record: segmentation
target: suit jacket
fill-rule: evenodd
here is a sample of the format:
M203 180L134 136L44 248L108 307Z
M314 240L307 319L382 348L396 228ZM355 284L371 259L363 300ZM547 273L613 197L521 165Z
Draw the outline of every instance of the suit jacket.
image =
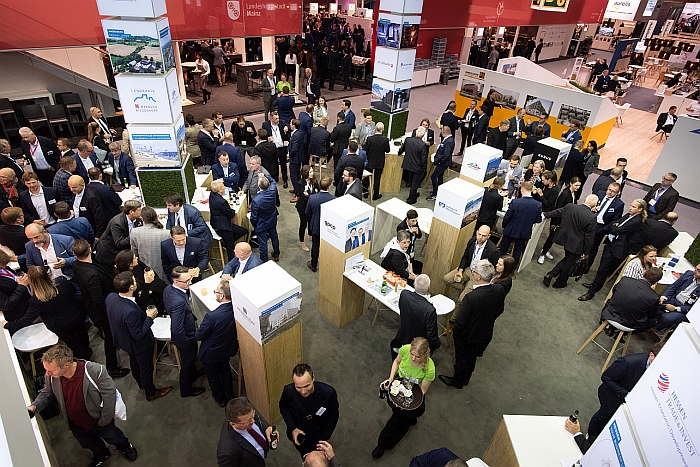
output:
M507 134L508 138L507 142L509 147L513 145L521 138L526 126L523 118L519 119L515 116L509 119L510 126ZM517 131L518 127L520 131Z
M657 132L661 130L665 125L666 127L666 122L668 118L668 112L660 113L657 119L657 125L655 131ZM677 120L677 115L672 115L673 124L674 126ZM672 126L671 126L670 130L674 127Z
M453 136L456 134L456 130L458 126L458 118L453 112L447 111L441 115L440 120L440 124L443 126L447 126L451 129L451 133ZM438 130L442 130L439 127Z
M0 242L11 249L18 256L26 253L26 245L29 240L25 234L25 229L23 225L0 225Z
M257 174L262 173L266 175L270 175L266 168L261 165L257 171L249 170L247 176L242 188L242 191L248 195L249 202L251 202L250 200L254 199L259 191L258 178Z
M199 239L195 237L188 237L186 242L184 260L181 264L177 256L174 244L171 238L161 242L161 260L164 273L172 284L171 273L176 266L186 266L190 268L200 267L200 277L192 279L194 283L201 279L201 274L206 269L208 262L208 247Z
M296 130L292 132L290 138L290 142L288 147L288 151L290 164L295 164L302 165L304 157L303 139L303 135L300 130ZM312 153L310 147L310 154L316 155L313 151Z
M55 143L51 139L41 136L37 136L38 141L44 156L48 164L55 170L59 169L60 156L61 154ZM35 162L31 156L31 149L29 143L23 140L21 143L21 148L24 158L30 162L33 171L37 171Z
M289 141L290 137L291 128L289 126L290 122L285 122L280 119L280 120L277 126L280 133L280 136L283 142L285 141ZM268 138L273 136L272 123L268 120L263 122L261 128L266 130ZM285 132L285 128L288 130Z
M105 302L106 310L110 325L115 347L121 348L130 355L148 352L152 350L154 346L154 337L151 328L153 320L144 313L135 302L123 297L116 293L110 293L107 297Z
M630 219L630 215L626 214L620 219L617 227L613 225L609 225L607 229L609 234L615 235L614 239L610 244L612 253L615 258L622 259L626 256L628 248L628 238L631 238L641 227L643 223L642 214L634 216Z
M89 183L88 170L85 166L82 159L79 154L75 153L73 157L76 161L76 170L77 174L81 176L84 180L86 184ZM94 151L89 157L94 167L101 168L101 164L98 159Z
M358 178L348 187L346 187L343 193L343 197L345 195L355 196L354 197L361 201L362 199L362 181Z
M234 317L233 307L231 302L226 302L220 304L216 309L207 313L204 317L200 326L195 333L196 340L202 341L199 351L199 360L203 363L215 363L227 360L238 352L238 345L236 329L236 323Z
M195 237L199 239L203 242L203 246L208 249L212 241L213 237L209 228L206 224L200 212L193 206L185 203L181 208L180 215L184 215L184 222L187 231L187 235L191 237ZM166 225L166 229L169 230L176 224L175 215L174 213L168 212L168 217Z
M326 191L323 191L309 196L306 209L306 215L310 217L310 222L312 235L320 235L320 227L321 205L326 202L333 200L335 197Z
M120 214L122 201L118 194L114 190L112 187L103 183L93 181L87 186L94 190L99 196L105 221L105 225L112 218L116 215Z
M203 130L199 130L201 131L197 135L197 143L200 149L201 155L203 159L206 158L210 160L217 160L215 152L219 142L216 138Z
M23 317L27 311L31 295L26 287L19 284L13 279L8 277L0 276L0 311L2 311L7 322L14 321Z
M218 467L265 467L265 459L261 457L257 449L231 426L228 420L224 420L217 449L217 463ZM256 411L255 423L264 437L269 424Z
M433 163L437 167L443 167L448 168L452 160L452 155L454 151L455 143L454 137L451 135L442 141L436 150Z
M361 180L364 169L364 162L362 158L357 154L348 154L345 156L340 158L334 172L334 182L336 186L340 185L342 178L343 172L346 168L350 167L354 167L357 174L355 179Z
M166 312L171 316L171 342L179 348L188 348L195 339L195 322L188 295L170 284L163 292L163 299Z
M409 262L407 255L402 252L392 248L387 253L381 263L381 267L398 275L406 280L409 278L409 274L408 270Z
M218 193L210 192L209 198L210 218L210 225L218 232L229 232L233 230L231 222L235 215L235 211L230 206L227 200L223 198L223 196Z
M338 156L342 154L343 150L347 148L349 143L349 139L351 136L353 127L349 125L347 121L345 121L337 124L333 129L330 137L330 141L333 145L332 153L334 156Z
M283 95L274 100L273 106L277 106L278 114L281 121L288 123L292 120L296 118L293 109L295 102L293 97Z
M525 133L529 136L535 134L536 129L540 124L539 120L533 122L525 127ZM545 138L551 136L551 126L545 122L544 125L540 125L543 127L543 135Z
M484 193L480 210L479 209L478 220L492 228L497 220L497 212L503 208L503 198L496 189L490 190L486 186Z
M320 90L320 85L318 79L314 76L312 74L312 76L308 78L307 83L304 87L305 94L309 95L308 94L308 81L310 81L311 92L313 96L318 97L319 97L321 93Z
M30 190L24 190L19 192L20 206L25 216L25 226L39 219L39 215L31 199ZM58 191L51 187L42 187L45 202L49 215L55 218L54 213L55 203L61 200Z
M330 143L331 133L327 131L327 129L321 126L312 127L309 137L309 154L313 156L322 157L326 157L330 151Z
M113 276L106 271L103 267L98 264L78 261L73 264L73 270L76 281L80 289L84 306L90 316L99 317L107 317L106 302L106 298L111 294L116 292L113 285Z
M257 231L264 231L276 227L277 223L277 208L276 204L277 194L276 183L269 175L265 175L270 182L269 188L257 193L251 204L251 211L250 222Z
M430 143L431 147L434 143L434 130L430 129L427 129L426 132L428 136L427 137L427 141ZM416 135L417 129L413 129L411 136L416 138Z
M674 241L678 235L678 231L670 224L663 220L657 220L648 218L637 233L632 236L628 243L628 254L636 254L644 245L652 245L660 251Z
M261 161L261 165L267 169L270 174L277 174L279 171L277 153L277 149L274 143L267 141L262 141L256 145L253 151L254 155L260 156Z
M502 234L515 239L524 239L528 240L531 238L532 228L535 223L541 222L542 204L530 197L523 197L515 199L511 202L509 208L506 212L503 221L504 230Z
M601 93L606 92L611 79L610 75L606 76L602 75L598 76L597 80L594 86L594 91Z
M360 147L364 147L363 146L367 138L375 133L376 123L372 122L370 124L370 130L368 133L366 123L363 121L356 129L355 136L358 140Z
M356 117L354 113L351 109L348 109L345 115L345 117L344 122L349 125L353 131L356 127Z
M216 148L217 162L219 152L224 151L229 154L229 163L237 165L239 177L240 177L239 184L242 185L243 181L246 177L247 173L247 167L245 162L245 158L241 154L238 148L232 144L228 143L224 143ZM216 164L211 167L213 171ZM223 169L220 173L223 175ZM218 177L214 177L215 180Z
M428 147L421 138L415 137L407 137L404 141L399 149L398 154L401 155L405 153L405 156L402 164L402 168L409 171L419 173L425 172L427 168Z
M482 251L481 256L476 260L486 259L495 267L500 257L500 252L498 248L490 239L487 239L486 243ZM468 242L463 255L460 261L458 268L464 270L468 270L470 267L476 244L476 238L474 235Z
M624 202L617 195L606 207L606 211L603 217L603 224L597 224L597 231L600 232L608 225L617 221L621 218L624 213ZM597 193L599 201L598 204L599 209L605 201L606 195L605 190ZM596 213L596 218L597 216L599 213Z
M572 148L568 155L561 173L560 181L561 180L566 183L568 183L572 177L583 177L584 161L584 157L582 153L575 148Z
M76 259L72 252L72 247L74 242L74 238L63 235L50 234L50 240L58 258L62 258L66 261L66 265L62 268L62 272L69 277L73 277L72 266ZM43 266L43 260L41 254L31 241L26 243L25 247L27 254L26 259L27 265L27 269L33 266Z
M222 179L225 186L233 190L237 190L239 188L241 179L238 167L235 162L229 162L227 167L228 171L228 176L224 176L224 169L221 164L222 163L216 162L212 167L212 174L213 180Z
M375 134L366 138L363 148L367 155L368 162L365 168L370 171L374 169L383 169L385 164L385 155L390 152L391 148L389 139L385 136L381 134Z
M113 264L117 254L121 251L130 249L130 243L128 221L126 214L122 213L113 217L109 222L105 231L101 236L99 241L96 246L96 258L102 265ZM134 222L134 229L143 223L138 217Z
M276 89L277 80L273 75L272 79L274 84L271 86L268 76L265 74L261 79L261 87L263 96L263 103L267 103L271 101L273 96L272 92Z
M448 449L446 448L439 448L415 457L411 461L409 467L444 467L450 460L459 459L459 457Z
M506 175L510 169L510 160L502 160L499 165L498 172L498 177L503 178L506 182L507 191L509 196L513 196L520 183L520 180L523 176L523 169L521 165L517 165L513 170L513 174L514 178L513 180L506 179Z
M238 271L240 264L240 260L236 256L226 264L221 274L228 274L234 276ZM259 256L252 252L248 259L242 272L243 273L247 272L258 266L259 266L263 263Z
M644 199L647 203L648 207L648 214L651 219L659 219L664 218L665 214L674 210L679 199L679 193L671 186L658 198L654 207L655 212L652 212L649 205L650 201L654 198L657 190L661 187L661 183L657 183L652 188L645 196Z
M610 184L616 182L616 180L610 176L600 175L593 185L591 193L595 194L601 191L605 192Z
M692 306L692 304L681 303L676 299L676 295L690 286L694 279L693 269L685 272L672 284L663 292L662 296L667 298L669 304L672 304L681 308L681 313L686 314ZM691 292L694 294L700 294L700 284Z
M119 180L116 180L115 161L114 155L110 152L107 155L110 165L113 171L113 178L115 182L121 185L125 185L126 184L138 186L138 180L135 171L135 167L132 159L126 154L122 153L119 158L118 162L119 174Z
M24 168L20 167L15 158L11 157L10 155L0 154L0 169L5 168L12 168L15 173L16 177L21 180L22 176L24 173Z
M588 254L593 244L596 227L596 214L592 212L588 206L570 203L562 207L545 213L545 218L561 219L555 238L555 242L564 247L565 250L575 254Z
M485 143L488 131L490 118L486 113L480 115L474 132L473 139L473 144Z
M642 279L636 279L629 277L622 277L620 281L614 285L612 297L608 300L603 309L601 315L601 319L610 320L614 321L624 326L637 330L645 329L648 327L651 320L657 317L657 310L659 301L659 297L646 280Z
M64 333L73 332L74 328L81 325L85 319L85 315L82 304L75 297L75 290L69 281L64 277L59 277L55 280L55 284L57 293L55 297L46 302L40 301L36 296L32 296L29 300L27 312L17 320L6 324L6 329L13 332L23 327L31 325L39 316L49 330L60 336Z
M400 325L391 347L399 348L404 345L410 344L415 337L423 337L429 340L431 356L440 347L441 343L438 337L437 328L437 316L435 308L427 297L421 295L413 291L403 290L400 294L399 300L400 318Z
M87 240L92 245L94 244L95 236L94 231L88 220L83 217L78 218L73 218L59 221L56 223L48 227L47 230L50 234L58 234L71 237L75 239L81 238Z
M619 196L622 196L623 188L624 190L624 185L627 180L629 176L629 174L627 170L623 170L623 172L622 176L617 182L621 185L620 189ZM611 168L606 170L601 173L601 176L609 176L611 173L613 169Z
M614 412L624 401L627 395L637 383L644 373L646 369L649 353L645 352L622 357L616 360L601 376L602 383L598 389L598 396L602 407L609 411Z
M462 341L468 345L479 344L484 345L489 343L492 337L495 320L504 310L505 291L500 284L486 284L475 289L464 297L461 310L454 326L454 336L456 340Z
M305 111L299 113L300 128L297 130L301 131L303 138L303 142L306 146L309 141L309 137L311 130L313 127L313 118L310 114Z
M338 51L333 50L329 50L328 57L328 70L332 72L335 71L336 73L340 69L340 65L341 57Z
M328 384L316 381L314 385L314 395L313 406L309 413L299 401L302 396L296 390L293 383L284 387L279 403L280 412L285 421L288 437L291 436L292 431L297 428L305 432L307 442L314 446L321 440L328 441L333 433L339 417L339 407L336 390ZM326 409L321 415L317 415L318 411L322 406Z

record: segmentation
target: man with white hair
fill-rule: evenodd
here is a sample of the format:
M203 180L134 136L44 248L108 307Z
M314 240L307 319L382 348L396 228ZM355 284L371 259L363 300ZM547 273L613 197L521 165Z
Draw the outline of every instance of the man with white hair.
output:
M401 292L399 300L400 318L400 326L395 337L391 344L392 361L398 354L398 349L404 345L409 344L417 337L425 337L429 343L431 356L440 347L441 343L438 337L437 328L437 317L436 310L429 299L430 277L425 274L419 274L414 281L414 292L405 289Z
M419 194L418 189L425 175L427 168L428 148L422 139L426 131L425 127L421 126L416 129L416 136L406 137L398 152L399 156L405 154L404 160L402 166L404 170L408 171L409 175L410 189L408 198L406 202L409 204L416 204Z
M473 291L466 296L462 303L462 307L454 328L455 357L454 376L439 375L439 379L447 385L460 389L469 384L471 376L475 368L477 357L482 356L492 338L495 320L504 310L505 291L500 284L490 284L491 280L495 274L495 268L489 261L484 259L476 262L472 274L472 279L475 283Z
M305 68L306 84L306 88L307 104L315 104L317 99L320 95L320 86L317 78L313 76L311 68Z
M58 169L61 155L60 151L54 142L48 138L41 136L36 136L30 128L26 127L19 128L19 134L22 140L21 147L24 158L31 164L32 169L39 177L39 179L44 186L52 186L55 173Z

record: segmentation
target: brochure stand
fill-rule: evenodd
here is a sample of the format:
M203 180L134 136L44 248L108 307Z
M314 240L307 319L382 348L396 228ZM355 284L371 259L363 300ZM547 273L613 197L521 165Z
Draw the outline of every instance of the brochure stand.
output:
M295 365L302 362L302 327L300 315L301 294L301 284L277 264L273 262L267 262L231 280L230 284L245 384L247 397L264 417L271 422L280 418L278 402L284 386L291 380L291 371Z
M321 240L319 262L319 292L318 309L324 316L339 328L363 314L365 293L349 281L344 280L345 263L347 259L360 253L367 259L370 255L370 245L372 236L373 210L371 206L351 196L343 196L321 205Z

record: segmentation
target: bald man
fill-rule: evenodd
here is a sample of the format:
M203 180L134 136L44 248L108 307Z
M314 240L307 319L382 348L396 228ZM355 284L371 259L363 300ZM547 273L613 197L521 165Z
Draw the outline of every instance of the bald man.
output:
M0 171L0 201L4 201L8 205L2 205L2 209L9 206L20 206L20 201L19 199L20 191L24 191L27 189L22 180L18 179L13 169L9 168L2 168Z
M304 459L303 467L342 467L342 465L335 455L332 445L326 441L319 441L317 447L317 451L313 451L307 454Z
M108 219L106 219L99 194L92 188L86 185L82 177L78 175L73 175L68 180L68 185L73 195L70 205L72 206L74 218L83 217L87 219L93 228L96 235L96 241L101 236L105 229Z
M262 260L256 254L252 253L252 248L247 242L240 242L234 247L235 256L224 268L222 274L222 280L229 280L233 277L236 277L262 264Z

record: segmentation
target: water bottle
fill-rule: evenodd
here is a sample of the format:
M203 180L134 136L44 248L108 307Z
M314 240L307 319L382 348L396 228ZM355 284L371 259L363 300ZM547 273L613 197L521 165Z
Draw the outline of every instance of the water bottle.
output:
M46 259L44 259L43 264L43 266L47 274L50 274L50 268Z
M572 423L576 423L578 419L579 411L575 409L574 413L569 416L569 419Z
M277 449L278 445L278 434L276 428L276 426L272 426L272 431L270 437L270 449L273 450Z
M387 290L387 283L385 279L382 283L381 288L381 292L382 294L386 294Z

